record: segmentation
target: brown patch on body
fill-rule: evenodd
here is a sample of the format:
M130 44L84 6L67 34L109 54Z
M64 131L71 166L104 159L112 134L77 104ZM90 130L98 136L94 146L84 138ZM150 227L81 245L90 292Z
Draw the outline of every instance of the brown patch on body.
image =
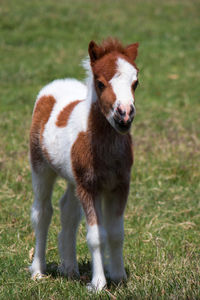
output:
M81 102L83 100L77 100L75 101L74 101L69 104L63 108L63 109L58 116L56 123L57 126L60 127L65 127L67 125L70 115L77 104Z
M55 98L52 96L42 96L37 102L33 115L32 123L30 133L30 156L33 168L36 170L38 165L42 163L44 159L44 155L47 160L49 160L49 158L48 153L46 149L42 149L42 141L44 128L50 116L54 106L56 102Z
M72 166L77 185L77 193L85 212L88 224L91 225L98 223L98 217L95 208L95 201L96 195L105 189L106 190L113 191L119 188L121 191L122 196L118 211L118 213L123 211L127 198L129 183L130 170L133 162L133 156L131 136L129 134L121 135L115 131L105 118L101 112L98 104L94 103L91 108L88 123L88 128L86 132L80 132L71 150Z

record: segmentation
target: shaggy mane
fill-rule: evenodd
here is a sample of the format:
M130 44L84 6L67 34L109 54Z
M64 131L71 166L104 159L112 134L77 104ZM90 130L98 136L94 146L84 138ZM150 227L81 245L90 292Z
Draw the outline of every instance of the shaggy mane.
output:
M122 54L126 54L125 49L125 48L119 40L115 38L109 37L107 39L103 40L103 42L99 45L97 46L99 46L101 50L101 54L100 55L101 57L104 56L104 55L114 51L118 52Z

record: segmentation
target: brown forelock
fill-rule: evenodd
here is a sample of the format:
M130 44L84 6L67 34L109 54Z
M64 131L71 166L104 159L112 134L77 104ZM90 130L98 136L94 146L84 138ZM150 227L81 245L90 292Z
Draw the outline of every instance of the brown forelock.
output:
M98 47L99 50L98 55L98 59L93 63L92 64L93 72L95 73L99 68L95 65L101 64L99 65L104 66L107 71L107 73L105 77L108 81L112 78L115 73L116 69L116 59L119 57L123 58L129 62L131 64L138 70L136 65L135 63L129 54L128 50L131 45L127 46L129 47L124 47L121 42L117 39L109 37L105 40ZM106 62L110 60L110 63Z
M102 114L97 103L93 103L88 122L88 128L86 132L80 132L75 142L72 147L71 154L73 172L77 183L77 194L84 208L87 220L90 225L98 221L94 206L95 197L104 186L109 185L108 182L112 182L112 177L117 177L118 183L112 183L115 187L119 183L123 185L123 181L127 186L127 173L129 174L133 161L133 153L131 136L129 134L125 135L121 135L115 131ZM121 211L120 206L118 211Z
M65 127L67 125L70 115L77 104L81 102L83 100L77 100L75 101L74 101L69 104L63 108L63 109L58 116L56 123L57 126L60 127Z
M56 101L54 97L49 95L50 96L42 96L37 102L33 115L31 128L30 133L30 156L33 168L36 170L38 165L43 161L44 155L47 160L49 159L48 153L46 149L42 150L42 141L43 133L45 125L47 122L53 109L54 105Z
M99 50L98 54L98 58L100 58L112 52L117 52L122 54L126 54L126 50L125 48L119 40L115 38L109 37L103 41L99 46L98 44L98 50Z

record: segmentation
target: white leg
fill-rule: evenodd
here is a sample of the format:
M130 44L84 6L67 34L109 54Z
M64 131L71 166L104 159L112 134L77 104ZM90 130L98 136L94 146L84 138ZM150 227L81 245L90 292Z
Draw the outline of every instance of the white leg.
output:
M123 257L123 249L124 231L123 216L123 212L125 205L126 201L118 199L119 194L113 194L111 199L111 196L105 199L104 211L104 218L105 228L107 232L107 241L109 256L109 261L108 270L109 276L111 280L117 283L123 280L127 279L126 273L124 268ZM121 205L120 210L118 205Z
M106 235L105 231L103 227L96 224L91 226L89 224L88 228L87 237L87 242L91 253L92 259L92 280L90 285L88 285L88 289L91 290L98 291L102 290L105 285L106 285L106 281L104 273L103 260L103 255L106 239Z
M76 235L79 223L81 219L81 208L80 203L74 193L74 187L69 185L67 192L63 196L60 201L61 217L61 221L62 229L59 235L59 246L61 261L60 272L66 276L71 277L77 277L79 274L78 266L76 258Z
M96 292L101 291L106 284L106 279L104 274L103 261L103 251L105 246L106 238L106 234L102 224L101 202L101 198L96 196L91 192L85 189L81 186L78 186L77 191L79 197L85 213L87 224L87 240L88 246L90 250L92 258L92 281L88 286L88 290Z
M31 214L33 226L35 231L35 235L36 241L34 258L30 270L33 278L38 277L36 278L41 278L45 271L46 267L45 254L47 237L49 224L50 224L53 211L51 203L51 198L53 186L55 179L55 175L50 169L46 169L40 173L36 173L32 170L32 179L34 194L34 202L32 208L32 212Z

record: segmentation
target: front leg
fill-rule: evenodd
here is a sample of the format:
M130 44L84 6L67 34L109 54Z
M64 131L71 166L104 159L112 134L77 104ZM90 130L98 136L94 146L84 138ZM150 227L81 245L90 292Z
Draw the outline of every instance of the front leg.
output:
M104 216L105 228L107 232L107 239L109 255L109 261L108 270L110 279L116 283L127 279L127 277L124 266L123 259L123 251L124 229L124 224L123 215L127 200L129 188L127 184L122 187L118 187L114 192L107 193L104 200Z
M88 290L96 292L102 290L106 284L106 280L104 272L103 261L103 255L105 246L106 238L106 233L102 225L101 210L101 199L95 195L87 191L79 186L77 192L82 203L87 223L87 241L89 249L91 253L92 261L92 278L91 282L88 286Z

